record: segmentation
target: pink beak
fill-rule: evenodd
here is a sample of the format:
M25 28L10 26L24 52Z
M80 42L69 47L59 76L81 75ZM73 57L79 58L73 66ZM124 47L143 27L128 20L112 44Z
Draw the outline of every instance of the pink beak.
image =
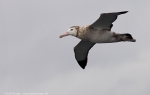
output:
M65 36L68 36L69 34L69 32L66 32L66 33L59 36L59 38L61 38Z

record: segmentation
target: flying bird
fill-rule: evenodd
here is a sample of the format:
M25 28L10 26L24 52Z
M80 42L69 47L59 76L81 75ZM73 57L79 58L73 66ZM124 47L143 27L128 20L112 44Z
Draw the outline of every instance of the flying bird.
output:
M74 36L82 40L74 47L75 58L80 66L81 66L81 68L85 69L86 64L87 66L88 54L89 50L97 43L108 43L119 42L123 42L127 41L130 42L134 42L136 41L132 36L131 34L127 33L122 34L111 31L111 29L113 25L112 23L117 19L118 15L124 14L128 12L129 11L121 11L123 12L118 12L104 13L100 14L100 16L93 24L84 26L74 26L70 27L66 33L59 36L60 38L71 35L72 36Z

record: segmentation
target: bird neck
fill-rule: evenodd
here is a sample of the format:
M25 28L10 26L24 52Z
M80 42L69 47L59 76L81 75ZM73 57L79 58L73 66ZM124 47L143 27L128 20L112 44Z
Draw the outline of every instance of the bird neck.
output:
M77 36L75 36L81 39L82 39L82 38L86 33L88 29L88 26L82 26L80 27L79 28L77 32Z

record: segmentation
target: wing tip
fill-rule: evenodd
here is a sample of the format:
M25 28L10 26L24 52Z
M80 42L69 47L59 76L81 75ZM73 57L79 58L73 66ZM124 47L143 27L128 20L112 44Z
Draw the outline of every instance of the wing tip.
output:
M119 12L119 16L120 14L124 14L130 11L121 11L123 12Z
M118 15L127 13L128 12L130 11L122 11L120 12L113 12L103 13L99 14L102 15L112 13L117 13Z
M85 68L87 64L87 57L86 59L81 61L77 61L78 63L82 69L86 69Z

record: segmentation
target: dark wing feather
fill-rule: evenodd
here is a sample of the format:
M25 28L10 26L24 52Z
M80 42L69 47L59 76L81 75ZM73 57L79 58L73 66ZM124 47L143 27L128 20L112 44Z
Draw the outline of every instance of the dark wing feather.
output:
M104 29L111 30L111 29L113 25L112 23L116 20L118 15L127 13L129 11L121 11L123 12L118 12L106 13L102 13L98 19L92 24L91 23L90 27L98 29L102 29L103 30Z
M75 57L79 65L84 69L87 63L88 57L88 53L91 48L96 44L94 43L93 43L86 41L81 40L78 44L74 47Z

